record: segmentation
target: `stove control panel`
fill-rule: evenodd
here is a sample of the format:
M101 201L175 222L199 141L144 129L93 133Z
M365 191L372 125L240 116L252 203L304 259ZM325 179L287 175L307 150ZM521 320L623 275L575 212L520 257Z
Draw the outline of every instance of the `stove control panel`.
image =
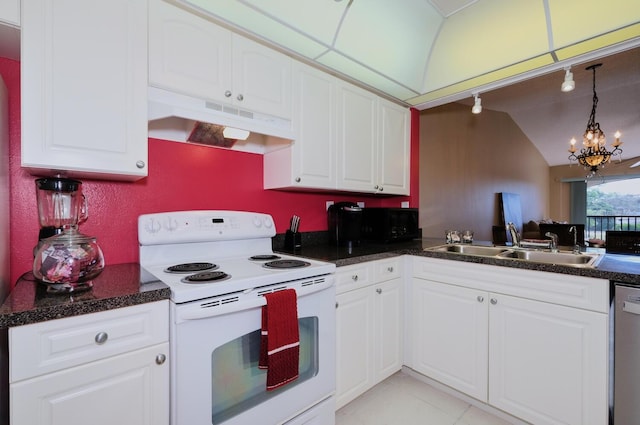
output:
M272 218L269 214L241 211L207 210L200 210L196 211L185 211L145 214L138 217L138 237L140 245L148 245L236 240L260 238L269 238L275 236L276 232L275 226Z

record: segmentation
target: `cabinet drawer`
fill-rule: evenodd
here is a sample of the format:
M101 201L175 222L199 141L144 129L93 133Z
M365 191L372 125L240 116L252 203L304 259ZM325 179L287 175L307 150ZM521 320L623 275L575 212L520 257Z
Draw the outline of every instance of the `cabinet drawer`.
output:
M22 326L9 329L10 371L10 383L51 372L120 354L144 347L168 341L169 317L167 300L95 313Z
M336 271L336 289L337 293L341 293L370 285L375 283L373 275L373 262L366 262L361 264L339 267Z
M376 282L381 282L397 278L402 276L403 261L403 257L398 256L390 259L381 260L375 261L375 278Z

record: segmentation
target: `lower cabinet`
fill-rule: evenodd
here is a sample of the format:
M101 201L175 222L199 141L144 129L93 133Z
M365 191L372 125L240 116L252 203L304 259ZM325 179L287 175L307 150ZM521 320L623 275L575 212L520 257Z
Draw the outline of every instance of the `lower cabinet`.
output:
M160 354L169 352L168 342L133 352L20 382L11 386L11 423L16 424L68 425L161 424L168 424L168 404L169 382L168 367L157 364L161 358L157 358Z
M169 369L168 300L151 303L43 322L9 329L10 396L10 416L12 424L49 425L105 425L122 424L169 425Z
M481 401L531 423L540 424L606 424L608 414L608 317L606 310L608 282L589 278L555 276L558 295L566 298L569 293L581 298L590 292L585 287L597 285L599 297L592 297L594 311L533 299L535 280L541 282L554 274L519 270L499 268L494 273L490 272L493 266L458 263L457 270L449 264L440 269L438 260L429 259L427 264L415 265L410 297L412 301L411 348L411 367L421 373ZM430 265L433 270L430 277L424 276ZM425 259L415 259L419 263Z
M402 259L398 257L390 260L382 260L339 268L337 272L338 284L336 302L337 315L336 320L337 368L336 408L342 407L375 385L402 368L402 342L403 322L402 318L403 284L401 277Z

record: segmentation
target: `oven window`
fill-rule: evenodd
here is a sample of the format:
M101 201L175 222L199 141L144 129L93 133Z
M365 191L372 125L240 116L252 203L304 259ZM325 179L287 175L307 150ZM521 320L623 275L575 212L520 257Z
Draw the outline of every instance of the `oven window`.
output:
M260 349L260 329L253 331L228 342L214 349L211 356L212 390L212 424L219 424L230 418L247 410L317 375L319 366L318 361L318 340L319 336L318 317L299 318L300 353L299 358L299 375L298 379L273 391L266 392L266 371L258 368Z

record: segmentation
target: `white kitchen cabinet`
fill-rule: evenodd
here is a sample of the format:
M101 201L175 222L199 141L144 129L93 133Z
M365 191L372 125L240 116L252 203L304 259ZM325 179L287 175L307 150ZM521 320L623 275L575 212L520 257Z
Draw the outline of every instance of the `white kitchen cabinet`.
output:
M608 281L597 279L428 258L414 257L413 262L412 297L412 355L409 366L421 373L526 421L538 424L606 424L608 415Z
M400 369L402 365L402 331L403 327L402 312L403 292L401 264L400 256L389 259L338 268L337 274L337 313L336 324L337 364L336 409L343 406Z
M20 0L4 0L0 2L0 23L4 23L9 24L13 26L20 27Z
M409 178L410 174L410 111L406 108L384 99L379 98L378 119L377 172L376 184L380 193L408 195L410 188Z
M115 423L148 424L169 424L169 389L168 300L11 328L9 332L10 393L10 410L11 424L58 425L88 424L111 425Z
M299 62L294 62L293 69L293 117L295 140L289 147L264 153L264 188L269 189L286 187L301 189L336 189L336 143L335 96L335 77Z
M234 33L203 18L162 0L150 0L149 25L149 83L153 86L220 103L220 109L225 105L231 105L239 109L289 119L292 113L291 74L292 59L274 50ZM246 112L237 111L241 116Z
M423 374L457 389L462 392L480 400L486 401L488 376L487 364L488 358L488 300L485 292L453 285L449 285L422 279L412 279L412 310L414 314L412 332L413 368Z
M36 0L22 0L21 98L22 116L21 120L22 166L37 175L65 174L69 176L126 180L135 180L146 176L148 164L146 90L147 86L147 1L116 0L107 2Z

